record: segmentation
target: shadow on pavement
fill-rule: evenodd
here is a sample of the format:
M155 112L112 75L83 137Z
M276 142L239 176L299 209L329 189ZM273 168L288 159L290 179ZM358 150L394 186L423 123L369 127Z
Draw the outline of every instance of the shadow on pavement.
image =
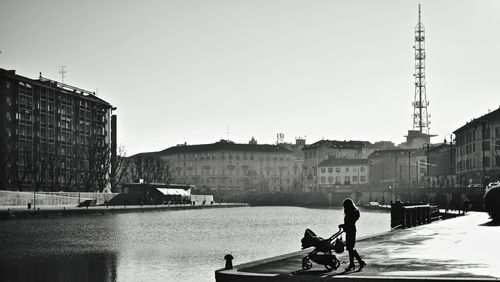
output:
M478 225L480 226L500 226L500 221L495 221L491 220L491 221L484 223Z

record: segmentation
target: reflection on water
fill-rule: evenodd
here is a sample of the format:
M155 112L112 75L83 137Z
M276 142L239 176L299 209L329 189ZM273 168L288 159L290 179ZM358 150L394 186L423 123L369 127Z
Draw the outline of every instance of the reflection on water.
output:
M341 209L312 209L296 207L247 207L237 208L154 212L44 219L0 221L0 281L206 281L214 281L214 271L224 266L224 255L230 253L235 257L233 263L238 264L300 250L300 240L306 228L310 228L320 236L326 237L335 232L338 224L342 222L343 214ZM358 226L358 232L361 236L390 230L390 214L386 212L363 211Z
M64 255L60 255L45 257L30 257L19 259L3 259L0 263L0 281L51 281L55 282L72 281L117 281L116 264L117 266L117 256L113 253L83 253L85 254Z

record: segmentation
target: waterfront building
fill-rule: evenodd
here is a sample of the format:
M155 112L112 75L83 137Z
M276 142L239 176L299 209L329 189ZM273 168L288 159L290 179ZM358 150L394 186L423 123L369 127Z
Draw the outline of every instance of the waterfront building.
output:
M500 179L500 108L471 121L454 131L456 143L456 168L457 180L460 186L481 185Z
M303 185L305 191L315 191L319 189L318 172L318 167L321 162L332 158L349 159L365 159L372 153L377 150L384 148L393 148L394 146L393 142L383 141L377 142L373 144L367 141L353 141L322 140L303 147L304 156L303 167Z
M392 190L392 191L426 186L427 168L427 158L423 148L417 149L403 149L381 150L375 151L368 157L369 161L370 188L378 190Z
M369 172L368 159L357 159L335 158L330 158L323 161L318 165L319 169L318 179L319 178L319 191L330 193L330 192L345 193L353 192L353 190L366 187L369 181Z
M167 160L172 170L173 177L176 183L196 185L197 189L204 194L214 194L215 198L231 199L247 192L266 192L297 191L301 190L301 160L292 148L300 148L302 144L299 139L296 147L262 144L258 144L253 138L249 144L240 144L225 140L209 144L192 145L182 144L169 148L157 153L162 159Z
M94 169L107 169L100 165L98 158L109 154L116 149L116 116L112 114L113 107L107 102L98 97L92 92L45 78L32 79L16 74L14 70L0 69L0 189L19 190L86 190L84 191L103 189L97 185L102 183L107 171L102 171L97 180L97 174Z
M429 181L429 187L440 188L454 187L456 183L455 174L455 145L452 143L446 143L431 145L426 149L427 161L427 165Z

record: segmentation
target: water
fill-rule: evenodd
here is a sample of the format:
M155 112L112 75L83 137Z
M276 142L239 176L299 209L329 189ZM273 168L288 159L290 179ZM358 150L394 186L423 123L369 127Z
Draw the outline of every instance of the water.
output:
M223 267L225 263L223 257L227 254L233 254L233 264L239 264L300 250L300 241L306 228L310 228L318 235L327 237L337 231L337 225L343 222L343 213L341 209L315 209L295 207L245 207L197 210L145 212L97 216L0 221L0 281L191 281L215 281L214 271ZM362 210L362 215L357 225L359 237L390 230L390 214L386 212Z

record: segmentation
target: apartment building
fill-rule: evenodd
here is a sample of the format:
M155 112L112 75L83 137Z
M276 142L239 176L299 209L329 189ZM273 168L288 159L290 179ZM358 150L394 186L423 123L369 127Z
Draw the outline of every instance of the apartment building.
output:
M483 185L500 179L500 108L499 108L471 121L454 131L456 143L456 168L457 180L460 186L479 185Z
M366 187L369 181L369 164L368 159L356 159L334 158L330 158L323 161L318 165L319 169L318 179L319 177L319 190L325 192L351 192L356 189Z
M294 150L288 146L258 144L253 138L247 145L224 140L209 144L192 145L182 144L158 152L162 159L167 160L171 166L175 183L186 184L193 184L206 192L212 192L216 197L229 198L248 192L257 191L273 192L288 191L297 191L301 189L301 160Z
M90 177L90 167L96 160L97 153L96 148L106 149L107 154L111 153L111 149L116 147L116 116L112 116L113 107L107 102L98 97L92 92L45 78L32 79L16 74L14 70L0 69L0 189L23 190L96 190L95 181L84 183L85 172Z

